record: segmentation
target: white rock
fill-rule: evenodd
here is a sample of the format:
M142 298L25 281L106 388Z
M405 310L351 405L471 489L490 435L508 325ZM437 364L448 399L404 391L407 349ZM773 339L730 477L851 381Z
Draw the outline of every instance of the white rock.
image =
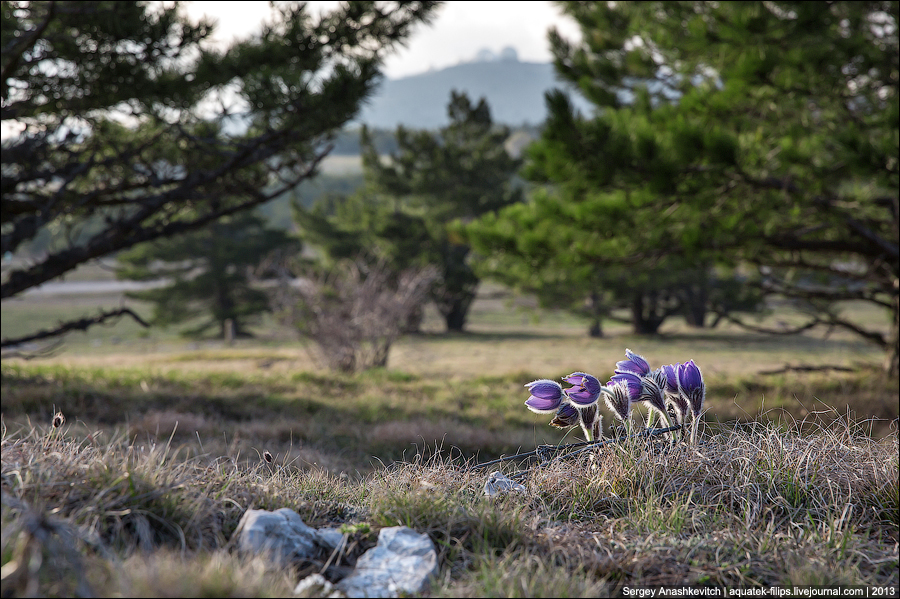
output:
M341 598L346 596L336 589L334 585L319 573L315 573L298 582L293 591L293 596L312 597L318 597Z
M273 511L248 509L242 517L236 531L238 548L249 554L266 554L280 566L297 559L310 558L319 554L322 548L328 548L319 536L317 531L304 523L298 514L289 508L283 508Z
M352 574L338 583L337 588L349 597L398 597L400 593L409 594L418 594L424 590L430 578L438 573L438 562L434 544L427 535L417 533L407 526L385 528L380 531L378 544L360 557Z
M514 491L517 492L525 492L527 487L510 479L498 471L491 473L486 482L484 488L485 495L492 497L496 496L500 494Z

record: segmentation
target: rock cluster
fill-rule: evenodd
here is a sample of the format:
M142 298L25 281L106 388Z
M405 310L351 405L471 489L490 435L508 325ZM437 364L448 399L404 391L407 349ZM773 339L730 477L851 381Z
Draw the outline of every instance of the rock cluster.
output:
M367 551L357 560L355 568L349 575L334 583L319 574L314 574L300 581L294 591L294 595L345 597L396 597L424 592L429 581L438 571L437 553L429 537L404 526L380 529L377 545ZM244 554L260 556L280 567L317 558L324 553L334 553L345 541L345 535L335 528L315 529L305 524L297 513L287 507L273 511L249 509L245 512L235 533L236 545Z

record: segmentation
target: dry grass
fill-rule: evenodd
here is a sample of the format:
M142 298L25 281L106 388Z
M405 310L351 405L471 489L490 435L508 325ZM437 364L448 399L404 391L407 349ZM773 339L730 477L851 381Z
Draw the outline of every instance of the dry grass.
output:
M229 540L244 509L292 506L312 526L365 523L346 558L351 564L383 526L408 525L431 536L439 552L441 571L430 592L432 596L591 597L614 592L623 586L668 584L744 586L799 585L898 585L898 443L896 434L878 441L864 435L849 421L835 422L832 428L801 432L763 424L708 429L699 448L633 441L545 465L508 462L503 469L520 472L527 491L488 500L482 490L488 470L435 447L357 478L332 475L321 469L299 468L287 462L242 464L237 460L206 454L187 457L192 451L169 443L143 446L121 437L101 442L102 435L77 435L69 425L36 427L28 431L2 431L3 579L5 596L85 594L139 596L288 596L298 577L326 567L312 562L298 572L272 571L232 553Z
M229 347L216 343L188 344L169 334L154 338L126 337L113 347L106 337L86 337L58 356L43 361L2 361L2 555L4 596L288 596L298 577L325 567L311 562L295 572L274 572L231 553L231 536L244 509L293 507L309 525L363 524L348 554L327 573L348 567L384 527L403 523L432 536L440 555L441 571L429 596L595 597L617 592L624 585L898 584L898 499L897 382L878 374L879 353L848 336L815 334L785 340L729 330L695 331L673 322L658 339L634 337L623 327L609 326L604 340L585 337L582 324L560 314L535 312L490 296L477 303L468 335L436 334L434 314L426 322L426 334L400 340L392 349L388 368L342 376L323 369L302 346L274 335ZM579 369L606 378L627 346L659 365L693 358L702 367L709 391L702 444L696 449L624 443L538 468L532 461L470 470L472 463L575 439L546 426L549 418L525 410L524 384L537 378L557 378ZM482 488L492 469L520 472L527 492L488 500ZM853 370L758 375L788 364L853 366ZM67 422L57 429L50 422L59 409ZM16 309L4 303L3 326ZM261 458L265 450L276 458L270 465Z

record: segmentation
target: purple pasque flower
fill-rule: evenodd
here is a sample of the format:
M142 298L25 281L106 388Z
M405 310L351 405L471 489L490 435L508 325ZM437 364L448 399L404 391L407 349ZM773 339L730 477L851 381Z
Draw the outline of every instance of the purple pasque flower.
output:
M563 380L574 386L564 390L569 402L577 408L582 408L596 404L601 393L602 384L592 375L580 372L576 372L562 378Z
M586 407L576 408L572 403L563 403L556 412L556 416L551 420L550 425L559 428L569 428L576 425L580 425L585 435L585 438L590 441L600 438L602 434L602 418L596 403Z
M659 370L665 374L666 378L666 386L665 391L668 393L678 393L678 386L677 369L681 364L679 363L661 366Z
M665 373L660 370L656 370L641 378L642 387L640 396L637 401L642 401L647 403L659 412L665 415L665 390L667 385Z
M705 386L700 369L692 359L686 363L678 366L677 372L679 392L687 399L693 416L696 418L700 416L706 393Z
M531 394L524 404L532 411L536 413L552 413L558 410L563 401L564 395L562 387L559 383L548 379L538 379L525 385Z
M563 403L558 409L555 416L549 424L556 428L568 428L579 424L579 410L568 403Z
M657 370L642 378L642 385L641 394L638 401L646 402L650 407L650 416L655 411L667 427L672 425L666 410L665 395L665 374L661 371ZM648 420L648 427L652 424L652 416Z
M622 373L632 373L638 376L643 377L650 373L650 366L646 359L626 348L625 352L627 360L617 362L615 371L617 374Z
M622 372L612 376L608 385L620 383L625 385L631 402L645 402L659 410L664 410L664 400L663 391L661 390L658 377L648 376L642 377L630 372Z
M663 365L660 370L665 374L666 378L665 398L667 406L671 406L676 418L676 423L682 425L684 424L689 413L689 404L687 398L682 395L678 387L678 382L677 369L682 365L679 363L669 365Z
M591 441L598 437L602 417L598 413L597 402L601 394L602 384L592 375L581 372L575 372L562 379L574 386L564 390L569 405L577 409L579 422L587 440Z
M698 426L700 417L705 399L705 386L700 369L691 359L687 363L680 365L677 369L679 392L687 401L692 415L691 444L696 445Z
M634 373L628 372L623 372L612 375L606 387L620 383L624 385L630 401L635 402L639 401L643 387L642 378Z

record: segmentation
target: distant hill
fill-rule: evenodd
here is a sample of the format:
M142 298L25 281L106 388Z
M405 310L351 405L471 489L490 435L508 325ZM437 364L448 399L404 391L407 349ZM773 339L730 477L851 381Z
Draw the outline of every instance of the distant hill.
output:
M511 126L538 125L544 121L546 114L544 93L552 88L568 89L573 102L582 112L589 113L592 105L571 90L572 88L557 80L552 64L523 62L508 59L466 63L405 78L384 80L378 90L364 107L355 124L364 123L371 127L393 129L400 124L413 128L436 129L447 124L448 120L446 109L452 90L466 91L473 102L484 96L490 107L493 121Z

